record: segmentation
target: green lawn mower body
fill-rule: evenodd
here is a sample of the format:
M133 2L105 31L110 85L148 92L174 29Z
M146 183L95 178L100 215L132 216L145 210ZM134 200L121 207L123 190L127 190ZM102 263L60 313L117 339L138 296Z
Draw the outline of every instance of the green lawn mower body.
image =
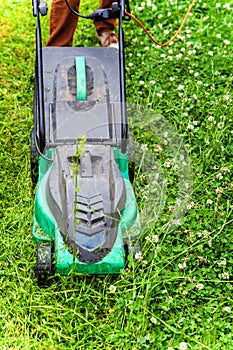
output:
M124 135L125 117L125 104L122 100L122 84L120 70L120 55L117 48L50 47L41 49L38 44L37 55L41 56L37 62L34 105L34 125L31 150L33 179L37 182L34 209L32 235L38 246L38 276L39 282L51 274L67 275L72 271L90 274L118 274L124 268L127 254L134 247L140 233L140 221L136 202L129 176L128 166L127 141Z

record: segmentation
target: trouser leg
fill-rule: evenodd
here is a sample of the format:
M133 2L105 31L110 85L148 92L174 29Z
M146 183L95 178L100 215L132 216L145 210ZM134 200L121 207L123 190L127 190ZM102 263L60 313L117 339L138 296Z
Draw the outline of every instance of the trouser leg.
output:
M48 46L72 46L73 38L74 33L77 27L78 17L72 13L67 6L65 0L53 0L52 3L50 15L50 36L46 44ZM79 6L79 0L69 0L70 5L78 12Z
M94 24L96 28L97 33L100 34L104 32L111 31L116 27L116 20L114 19L110 19L108 20L107 20L99 22L94 21ZM115 0L100 0L100 4L99 8L107 8L111 7L112 3Z

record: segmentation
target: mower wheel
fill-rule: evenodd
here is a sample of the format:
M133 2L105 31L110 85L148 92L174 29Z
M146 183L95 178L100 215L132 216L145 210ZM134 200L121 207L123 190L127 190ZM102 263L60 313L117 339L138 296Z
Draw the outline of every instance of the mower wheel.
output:
M38 285L41 287L46 286L49 277L52 276L53 272L52 253L52 243L50 242L46 242L38 244L37 249L37 269Z

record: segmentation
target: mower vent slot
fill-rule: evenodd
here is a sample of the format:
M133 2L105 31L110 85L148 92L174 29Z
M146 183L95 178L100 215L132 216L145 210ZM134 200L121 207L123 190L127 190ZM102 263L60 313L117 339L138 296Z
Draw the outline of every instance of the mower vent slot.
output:
M96 227L94 228L100 227L98 226L104 227L105 223L104 211L102 197L103 196L99 195L91 198L89 198L78 196L77 201L77 209L76 217L80 222L79 227L84 225L91 228Z

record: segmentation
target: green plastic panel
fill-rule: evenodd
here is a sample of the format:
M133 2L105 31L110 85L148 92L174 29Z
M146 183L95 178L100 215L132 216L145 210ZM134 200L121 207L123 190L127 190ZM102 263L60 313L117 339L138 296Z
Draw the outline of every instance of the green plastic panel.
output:
M86 70L85 57L79 56L77 57L75 57L76 77L76 100L78 101L82 100L86 100L87 96L86 89Z
M85 263L81 262L70 253L67 248L59 231L56 231L55 242L55 274L66 275L72 270L79 273L94 274L119 274L124 267L125 263L125 254L121 230L118 230L117 238L113 248L109 254L105 256L102 260L96 263L90 264Z
M55 219L46 201L46 185L52 163L40 157L39 164L39 176L35 200L32 235L34 239L37 243L50 240L54 241L55 249L55 271L57 274L66 275L72 270L79 273L96 274L119 274L124 267L125 263L125 255L124 244L136 239L141 231L140 220L133 188L129 180L128 173L128 165L127 154L122 154L119 149L115 148L114 151L116 162L121 172L125 182L126 192L126 204L121 217L119 225L117 238L111 252L99 262L92 264L82 263L69 252L60 233ZM46 156L52 158L53 149L47 151Z

